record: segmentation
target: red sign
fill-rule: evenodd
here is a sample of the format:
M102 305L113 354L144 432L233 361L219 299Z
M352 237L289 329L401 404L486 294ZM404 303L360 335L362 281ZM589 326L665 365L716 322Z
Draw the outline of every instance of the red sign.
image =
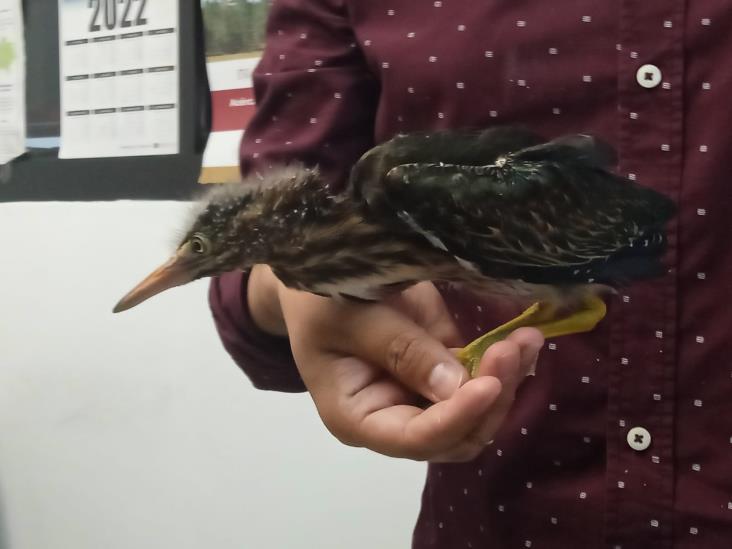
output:
M224 131L239 130L245 128L253 114L255 105L252 88L241 88L216 91L211 92L212 104L212 132Z

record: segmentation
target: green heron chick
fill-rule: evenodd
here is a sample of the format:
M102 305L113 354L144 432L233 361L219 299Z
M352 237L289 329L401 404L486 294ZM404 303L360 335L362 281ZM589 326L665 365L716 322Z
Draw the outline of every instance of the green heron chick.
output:
M200 278L267 263L286 286L329 297L366 301L379 300L423 280L454 282L481 296L506 295L529 307L520 316L477 339L458 354L472 375L485 349L520 326L537 326L547 338L592 330L605 314L603 290L663 273L661 258L666 242L664 226L676 209L670 199L609 171L615 160L612 149L589 135L573 135L546 142L522 128L496 128L480 132L444 132L399 136L368 151L353 168L347 193L331 193L316 168L290 167L274 169L262 178L212 190L206 197L174 256L126 295L115 307L115 312L125 310L166 289Z

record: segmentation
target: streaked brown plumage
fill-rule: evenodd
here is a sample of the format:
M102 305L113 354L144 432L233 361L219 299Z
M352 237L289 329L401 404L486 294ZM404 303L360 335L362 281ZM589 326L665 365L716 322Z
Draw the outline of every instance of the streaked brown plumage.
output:
M660 257L665 245L664 225L675 210L670 199L610 172L614 157L610 148L590 136L574 135L545 143L531 132L514 128L496 128L481 132L452 132L399 136L367 152L352 170L348 193L332 194L316 170L296 167L274 169L260 180L254 178L209 192L172 261L122 300L115 310L123 310L168 287L195 279L266 262L286 285L322 295L363 300L376 300L421 280L442 280L464 284L481 294L504 293L526 302L550 302L553 308L577 308L597 284L610 286L661 273Z

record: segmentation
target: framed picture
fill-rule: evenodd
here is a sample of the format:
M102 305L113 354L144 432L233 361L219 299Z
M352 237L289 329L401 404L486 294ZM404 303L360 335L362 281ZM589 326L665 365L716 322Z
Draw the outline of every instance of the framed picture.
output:
M27 72L27 153L0 169L0 201L155 199L188 199L197 188L202 156L210 126L210 98L207 80L201 7L199 2L179 2L179 31L182 38L179 42L179 154L62 159L58 158L61 132L61 98L59 62L59 0L24 0L24 11ZM95 5L93 1L90 5L92 12Z

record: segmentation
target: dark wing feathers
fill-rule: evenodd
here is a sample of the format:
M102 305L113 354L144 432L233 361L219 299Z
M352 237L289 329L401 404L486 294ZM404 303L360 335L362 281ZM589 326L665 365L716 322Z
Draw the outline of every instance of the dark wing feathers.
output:
M500 278L516 278L535 283L556 283L582 281L611 283L658 274L658 258L665 245L664 224L674 212L673 203L664 196L602 169L615 159L601 143L588 136L577 136L514 152L504 164L491 153L480 167L476 158L468 165L448 162L448 156L435 153L429 160L391 166L377 178L381 183L364 197L373 210L389 209L425 235L434 246L443 247L458 258L472 264L485 275Z
M513 156L516 161L553 161L561 164L566 161L581 162L600 168L607 169L613 168L618 162L617 154L614 148L607 143L596 137L585 134L573 134L560 137L549 142L526 148L516 152Z
M430 133L417 133L398 135L390 140L373 148L363 155L351 171L350 186L353 196L357 201L370 200L374 195L378 196L384 183L383 179L392 168L400 165L414 163L420 164L433 162L437 160L447 163L462 165L481 165L491 163L500 156L543 143L544 139L536 134L520 127L497 127L480 131L441 131Z

